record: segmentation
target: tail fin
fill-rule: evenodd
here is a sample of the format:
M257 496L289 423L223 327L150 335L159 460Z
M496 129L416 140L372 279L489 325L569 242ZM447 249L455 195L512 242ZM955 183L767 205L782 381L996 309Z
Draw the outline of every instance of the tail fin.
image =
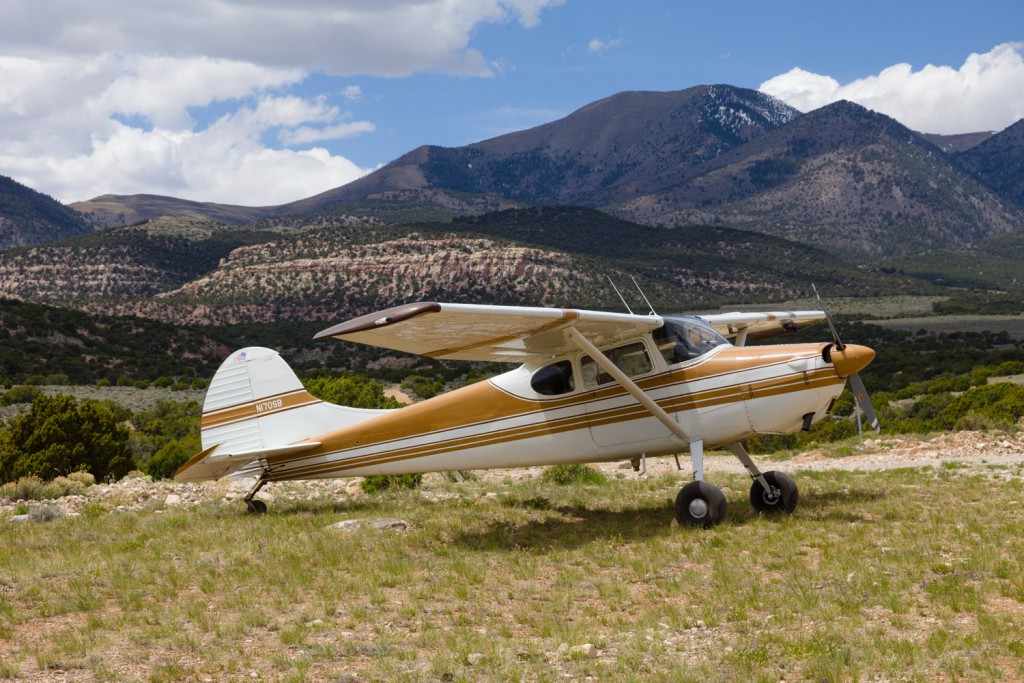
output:
M310 449L319 445L316 436L369 419L386 411L350 408L326 403L308 393L292 370L276 351L259 347L247 347L232 354L218 369L207 391L201 418L202 452L182 466L175 475L177 481L198 481L215 479L232 474L246 474L253 469L257 471L266 467L265 457Z

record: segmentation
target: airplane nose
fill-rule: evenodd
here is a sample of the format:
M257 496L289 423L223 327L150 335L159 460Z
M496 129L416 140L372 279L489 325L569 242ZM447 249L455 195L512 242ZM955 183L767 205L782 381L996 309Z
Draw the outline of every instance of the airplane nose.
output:
M867 366L874 358L876 354L874 350L864 346L849 344L841 352L834 347L830 351L830 358L839 377L846 378Z

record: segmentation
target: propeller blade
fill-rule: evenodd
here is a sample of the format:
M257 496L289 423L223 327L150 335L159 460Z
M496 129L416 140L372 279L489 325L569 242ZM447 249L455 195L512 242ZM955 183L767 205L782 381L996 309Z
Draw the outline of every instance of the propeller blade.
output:
M826 321L830 329L832 335L834 339L837 350L842 351L845 347L833 322L830 315L823 302L814 284L812 282L812 289L821 307L822 311L825 315Z
M880 433L880 427L865 386L858 373L853 373L848 378L849 384L855 400L867 419L868 423L875 431Z

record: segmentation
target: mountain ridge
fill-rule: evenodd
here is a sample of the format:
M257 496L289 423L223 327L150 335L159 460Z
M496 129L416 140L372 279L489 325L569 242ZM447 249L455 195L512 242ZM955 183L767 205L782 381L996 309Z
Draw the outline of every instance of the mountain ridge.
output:
M668 92L625 91L583 106L563 119L460 147L421 146L357 181L298 201L274 207L238 207L143 195L121 198L108 195L75 205L105 223L151 218L163 213L214 218L234 224L258 222L261 227L307 222L302 216L318 213L353 225L417 221L479 214L520 205L578 205L597 208L632 221L666 228L697 224L723 225L761 232L824 247L841 258L868 263L918 251L967 248L973 243L1024 227L1024 188L1018 172L1024 158L1024 121L994 135L926 137L887 117L848 102L838 102L804 114L761 92L719 84ZM967 151L944 152L930 140Z
M30 188L8 177L0 175L0 250L55 240L91 232L93 228L82 215L48 196Z

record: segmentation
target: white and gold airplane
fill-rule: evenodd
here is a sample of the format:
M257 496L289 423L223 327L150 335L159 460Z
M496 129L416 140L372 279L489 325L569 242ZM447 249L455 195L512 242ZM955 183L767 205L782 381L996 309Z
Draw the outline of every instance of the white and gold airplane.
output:
M704 449L727 446L752 475L751 504L760 512L793 512L799 495L794 481L783 472L760 472L741 443L752 435L793 433L826 417L849 378L857 400L876 430L878 426L857 373L876 353L865 346L844 345L832 325L834 342L748 347L745 342L788 332L828 319L824 311L716 314L699 317L623 314L566 309L495 306L424 302L404 305L344 322L316 334L440 359L521 362L517 369L409 406L391 410L364 410L330 404L313 397L275 351L255 346L237 351L222 364L208 388L201 419L202 450L175 473L176 481L191 482L246 476L259 478L245 499L250 511L264 512L267 505L253 496L269 481L632 460L636 467L648 457L690 451L694 480L681 489L674 508L678 522L709 527L725 519L726 501L720 489L704 480Z

